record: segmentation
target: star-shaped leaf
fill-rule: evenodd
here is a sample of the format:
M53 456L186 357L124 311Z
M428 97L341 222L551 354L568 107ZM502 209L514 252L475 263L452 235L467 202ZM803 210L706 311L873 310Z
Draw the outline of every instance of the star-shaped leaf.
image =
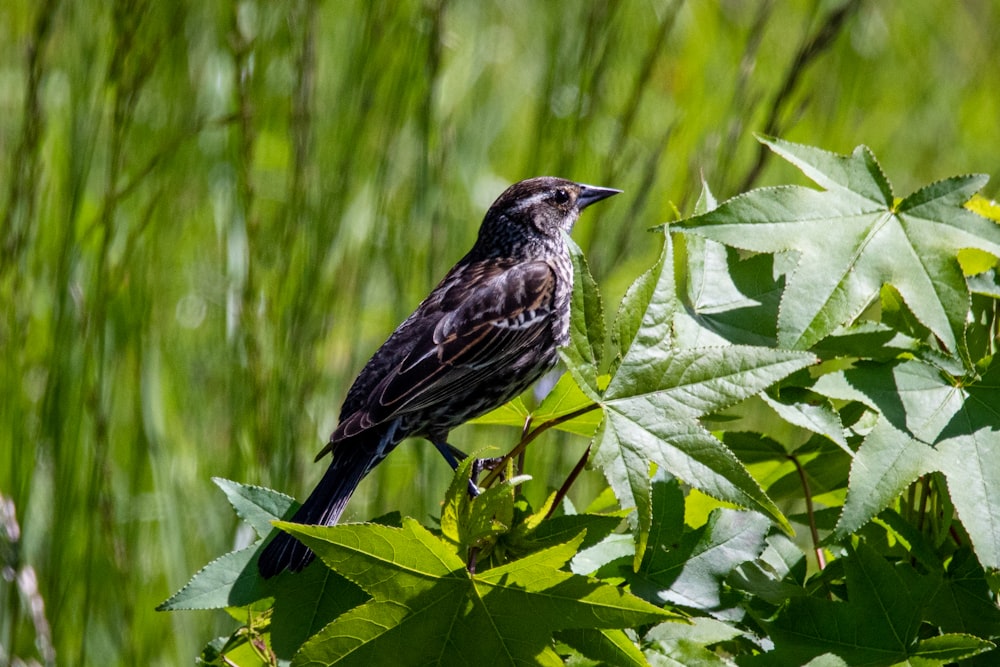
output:
M616 327L618 344L625 349L601 401L605 419L595 438L598 447L593 460L605 473L623 507L637 507L638 515L636 566L641 562L651 523L650 476L654 463L709 495L760 511L787 528L788 522L732 452L723 443L698 423L698 418L730 406L757 393L790 374L814 362L812 355L798 352L739 345L698 348L672 346L671 322L676 298L674 289L672 247L667 233L659 262L626 293Z
M912 360L892 365L868 364L820 378L815 389L834 398L858 400L881 412L879 420L859 449L852 464L848 492L841 518L831 539L842 539L876 515L919 476L937 470L946 476L950 497L984 567L1000 569L1000 360L995 359L978 380L955 378L926 363Z
M247 547L227 553L208 564L195 574L184 587L159 606L157 610L168 611L187 609L212 609L247 605L271 594L256 568L256 555L263 543L262 539ZM240 518L254 529L260 538L264 538L272 529L271 522L291 513L295 502L292 498L278 492L258 486L246 485L220 478L212 479L223 491Z
M470 574L452 546L438 538L411 519L405 519L401 528L364 524L348 524L326 527L279 524L314 550L322 561L371 595L373 600L344 614L308 641L294 659L293 665L372 665L392 654L394 663L402 666L427 664L562 665L551 644L554 631L572 628L625 628L672 618L670 614L615 587L561 570L582 542L583 536L484 572Z
M970 550L962 548L950 560L942 583L928 608L928 620L940 627L942 631L989 637L1000 637L1000 611L986 580L984 570Z
M271 580L263 580L257 568L257 557L264 543L264 537L272 531L272 522L292 513L296 506L294 499L270 489L214 478L215 482L224 492L239 516L262 537L249 546L226 554L211 562L194 575L184 587L159 606L158 610L209 609L247 606L268 598L274 598L274 608L270 618L271 646L279 658L289 659L306 639L342 613L364 602L368 596L356 586L329 569L313 564L300 573L284 573Z
M653 602L668 602L704 612L723 620L740 620L744 612L736 606L740 597L725 592L722 582L737 566L756 559L764 549L766 535L771 525L767 518L758 513L725 509L713 509L706 524L694 530L683 531L684 497L675 479L668 481L657 481L653 487L654 510L651 543L657 546L648 550L638 571L627 574L633 593Z
M942 664L952 662L990 650L995 646L991 642L966 634L945 634L921 640L919 635L925 609L941 586L940 573L920 575L907 562L894 567L873 549L862 543L842 560L847 582L848 602L837 602L809 597L794 597L774 622L766 623L774 641L775 650L760 657L767 659L756 664L780 665L800 665L817 656L827 653L838 655L848 664L856 666L889 666L914 658L921 664Z
M934 183L896 203L890 186L870 149L860 145L849 157L775 139L761 139L771 150L792 163L825 190L796 186L758 189L729 200L713 210L670 226L742 249L770 253L795 252L800 260L789 276L778 317L778 344L791 349L806 349L854 319L874 300L885 283L894 286L915 316L952 352L962 352L970 295L957 256L961 249L976 248L1000 256L1000 227L961 206L988 181L983 175L961 176Z

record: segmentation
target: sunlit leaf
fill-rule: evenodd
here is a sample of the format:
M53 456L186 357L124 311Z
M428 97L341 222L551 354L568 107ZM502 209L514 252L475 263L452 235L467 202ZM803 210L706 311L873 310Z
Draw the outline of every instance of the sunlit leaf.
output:
M1000 568L1000 452L1000 362L994 361L980 378L960 381L945 375L938 369L918 361L907 361L894 365L866 365L822 378L815 388L834 397L864 401L881 412L880 420L857 452L852 468L847 499L833 539L840 539L857 529L884 508L918 476L933 471L945 473L951 499L983 565L989 568Z
M472 576L451 546L435 537L414 521L406 518L401 529L360 523L325 527L307 527L294 524L280 525L304 541L328 565L372 595L373 600L339 617L304 645L292 664L376 665L380 656L393 655L394 665L417 665L432 662L448 664L561 664L549 646L554 631L571 628L623 628L669 618L667 613L616 588L560 570L578 548L582 537Z
M788 348L807 349L838 328L853 321L876 296L884 283L893 284L916 316L953 352L961 351L969 302L964 276L956 258L960 249L975 248L1000 256L1000 227L962 207L986 182L986 176L961 176L931 184L896 203L890 186L870 149L860 146L848 157L776 139L761 139L769 148L802 170L824 190L795 186L755 190L731 199L710 212L670 225L732 246L760 252L777 253L791 250L799 255L798 265L790 274L778 318L778 343Z

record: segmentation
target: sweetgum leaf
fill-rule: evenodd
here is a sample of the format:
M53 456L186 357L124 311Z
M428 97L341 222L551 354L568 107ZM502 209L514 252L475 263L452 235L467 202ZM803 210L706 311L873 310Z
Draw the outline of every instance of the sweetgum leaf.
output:
M260 540L248 547L228 553L214 560L197 572L185 586L157 607L157 611L162 611L219 609L229 607L248 605L269 596L264 583L257 570L256 556L264 541Z
M954 555L949 563L941 586L932 600L927 611L927 619L938 626L945 632L968 634L984 637L1000 637L1000 612L988 584L984 570L970 550L964 547Z
M300 573L283 573L275 582L275 600L271 620L271 647L280 659L289 660L305 641L343 613L367 601L370 597L358 587L331 570L316 564L312 564Z
M873 549L862 543L841 560L846 576L849 602L837 602L811 597L793 597L774 621L765 624L774 642L775 650L764 655L754 664L781 665L800 665L827 652L837 655L850 665L863 666L893 665L933 649L916 644L921 626L923 609L932 598L940 585L940 574L920 575L906 563L894 567ZM962 655L972 655L982 649L966 646L971 651Z
M619 310L618 341L629 343L602 397L604 421L595 438L594 464L603 470L623 507L636 507L638 516L636 566L641 562L651 526L650 476L654 463L711 496L762 512L789 530L788 522L736 457L722 442L697 423L700 417L723 409L759 392L788 375L811 364L816 359L807 353L737 345L702 348L671 347L671 324L676 298L673 277L672 245L669 234L664 234L664 250L654 270L642 276L626 295L626 304Z
M656 263L633 282L624 295L618 309L612 338L620 355L612 369L616 369L621 357L631 347L640 328L644 324L651 339L646 342L647 346L658 343L665 347L670 345L672 340L671 321L676 305L672 256L672 246L669 235L665 233L663 237L664 243Z
M686 307L675 316L675 328L679 342L682 346L704 346L728 343L769 346L776 346L778 309L785 277L775 275L775 257L769 254L751 254L693 234L686 234L676 239L677 247L683 251L685 271L677 278L684 283L677 287Z
M811 147L765 137L761 141L800 169L824 191L798 186L758 189L736 197L703 214L670 225L675 228L739 248L766 253L796 252L800 261L788 278L778 319L778 345L806 350L838 328L853 321L878 294L884 283L893 284L917 318L936 335L948 350L961 353L969 303L968 289L957 256L960 249L975 248L1000 257L1000 227L962 207L987 181L986 175L961 176L934 183L895 203L891 189L871 150L861 145L848 157Z
M595 398L599 395L597 380L603 357L604 343L606 332L603 308L599 291L581 250L567 234L565 238L573 262L574 274L570 321L571 337L569 345L561 349L560 353L582 389L589 395Z
M962 634L944 634L921 640L912 652L915 664L922 665L939 665L943 666L953 664L958 661L967 659L994 649L995 643L978 637Z
M764 549L766 535L770 527L767 518L757 513L716 508L710 515L707 524L684 534L677 545L668 549L662 544L655 550L648 550L640 568L631 578L633 593L653 602L667 602L702 611L722 620L739 621L744 612L737 607L738 598L724 591L723 582L739 565L756 559Z
M279 524L313 549L321 560L373 596L371 601L344 614L311 638L294 658L293 665L370 665L391 654L396 665L449 664L492 664L497 665L562 664L551 647L553 632L571 628L626 628L674 617L670 614L615 587L561 570L578 548L583 536L487 571L470 574L452 546L434 536L412 519L404 519L402 529L361 523L318 528L287 523Z
M653 628L645 635L644 640L652 645L646 654L650 656L650 665L667 665L681 667L729 667L734 663L707 647L711 645L735 639L742 634L740 630L715 619L694 617L687 624L673 623L663 623Z
M832 397L862 401L882 413L855 456L842 515L831 540L843 539L877 514L920 475L937 470L946 476L950 497L984 567L1000 569L1000 398L1000 360L995 359L979 378L954 378L923 362L910 360L895 364L868 364L820 378L815 389Z
M257 571L256 556L264 540L259 540L248 547L228 553L216 559L198 571L184 587L156 608L162 611L189 609L212 609L247 605L271 595L270 590ZM295 506L295 501L288 496L267 488L242 484L220 478L214 478L215 483L222 489L240 518L253 527L259 536L264 537L272 530L272 522L289 513Z
M602 664L613 665L617 667L647 667L648 663L639 649L621 629L569 629L558 631L555 635L557 639L578 651L587 658L598 661Z
M266 536L273 530L272 521L291 514L298 506L295 500L289 496L265 487L244 484L217 477L212 480L225 494L239 517L253 528L260 538Z

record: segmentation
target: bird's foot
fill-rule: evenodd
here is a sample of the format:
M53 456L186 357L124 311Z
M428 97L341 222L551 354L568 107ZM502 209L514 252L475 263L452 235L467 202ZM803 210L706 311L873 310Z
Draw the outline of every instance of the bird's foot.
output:
M473 461L469 483L469 495L474 498L480 495L480 490L477 484L478 477L484 470L493 471L503 461L503 457L494 457L490 458L478 458Z
M478 458L474 460L472 467L472 478L475 479L485 470L492 471L503 462L504 457L493 457L489 458Z

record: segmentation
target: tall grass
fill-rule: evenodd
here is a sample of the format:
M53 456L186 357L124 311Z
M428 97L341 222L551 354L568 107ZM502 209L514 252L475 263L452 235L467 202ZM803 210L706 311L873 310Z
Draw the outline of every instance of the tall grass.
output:
M997 3L758 2L629 2L593 3L288 1L202 2L13 0L0 7L0 665L18 660L65 664L188 664L202 643L232 625L222 614L156 614L152 608L185 581L194 568L243 538L210 477L271 485L301 496L321 474L311 458L331 430L344 392L366 358L470 244L488 203L511 181L547 173L625 189L626 195L584 217L576 233L605 292L615 299L653 257L644 229L690 207L704 175L720 197L751 185L794 177L758 160L751 131L764 130L842 151L865 141L904 184L972 170L1000 174L996 119L1000 117L1000 46L991 31L1000 21ZM395 508L419 517L434 511L449 474L430 447L414 442L401 448L364 483L348 514L357 519ZM586 443L553 436L528 456L538 499L565 474ZM466 426L453 440L469 448L511 443L514 433ZM589 503L595 485L584 482L572 497Z

